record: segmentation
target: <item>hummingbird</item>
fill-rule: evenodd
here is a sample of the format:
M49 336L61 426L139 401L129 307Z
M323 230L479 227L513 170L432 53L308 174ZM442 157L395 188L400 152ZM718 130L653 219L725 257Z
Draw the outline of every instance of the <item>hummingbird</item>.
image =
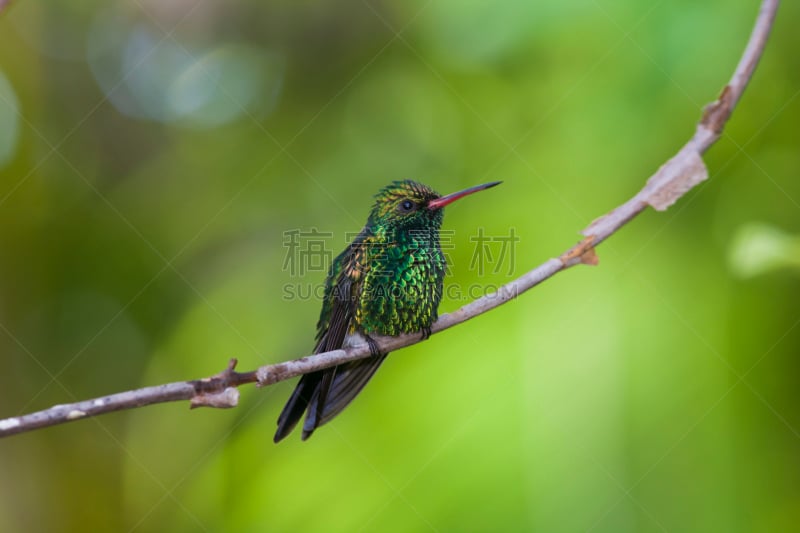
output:
M358 395L388 355L381 352L371 335L394 336L404 333L420 333L425 340L431 335L431 325L437 320L447 262L439 244L444 207L463 197L499 185L499 181L487 183L442 196L426 185L410 180L392 182L377 193L365 226L341 254L333 260L327 275L321 312L317 325L315 354L348 347L366 342L370 346L371 357L303 375L279 416L274 441L278 442L287 436L306 412L302 430L302 440L308 439L317 428L333 419Z

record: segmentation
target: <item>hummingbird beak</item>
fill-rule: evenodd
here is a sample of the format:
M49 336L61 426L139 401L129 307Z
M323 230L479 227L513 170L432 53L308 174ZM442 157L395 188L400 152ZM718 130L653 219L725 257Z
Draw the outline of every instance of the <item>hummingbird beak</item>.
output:
M475 186L429 201L427 207L431 210L439 209L459 199L471 194L493 187L503 182L500 181L496 181Z

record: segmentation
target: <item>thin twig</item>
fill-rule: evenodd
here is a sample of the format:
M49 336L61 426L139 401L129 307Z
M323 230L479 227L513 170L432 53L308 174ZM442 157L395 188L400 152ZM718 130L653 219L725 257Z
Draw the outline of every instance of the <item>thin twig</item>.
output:
M718 140L726 123L739 100L761 57L777 11L779 0L763 0L751 37L733 76L716 101L707 106L692 138L648 180L644 188L628 201L595 221L582 232L585 238L556 259L552 259L503 286L493 293L478 299L451 313L443 315L432 325L431 332L437 333L489 311L529 290L559 272L580 263L593 265L598 262L593 248L616 232L649 205L658 210L665 210L690 189L709 175L701 156ZM124 392L82 402L57 406L31 414L0 420L0 437L28 431L114 411L129 409L151 404L190 399L191 407L205 406L222 408L235 406L238 401L238 385L255 382L262 387L307 373L370 356L370 348L365 344L343 349L317 354L290 361L260 367L256 371L240 373L234 371L236 361L232 360L226 369L217 375L204 379L172 383ZM394 337L376 337L376 341L384 354L420 342L421 335L411 334Z

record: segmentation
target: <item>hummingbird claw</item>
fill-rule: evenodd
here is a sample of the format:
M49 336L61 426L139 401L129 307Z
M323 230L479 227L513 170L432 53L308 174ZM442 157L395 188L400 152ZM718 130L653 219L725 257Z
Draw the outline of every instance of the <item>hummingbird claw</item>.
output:
M368 335L364 335L366 341L369 346L371 355L374 357L380 356L381 352L379 347L376 341Z
M421 331L421 340L425 340L429 339L432 333L430 327L423 327Z

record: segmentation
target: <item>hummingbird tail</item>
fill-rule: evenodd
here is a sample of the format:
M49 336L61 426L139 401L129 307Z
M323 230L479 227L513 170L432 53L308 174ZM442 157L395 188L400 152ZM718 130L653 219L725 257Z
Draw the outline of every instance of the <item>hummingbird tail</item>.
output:
M323 376L323 370L309 374L303 375L283 409L278 420L278 428L274 437L274 442L277 443L289 434L303 415L316 391Z
M369 358L347 363L326 371L328 380L324 378L317 382L312 398L306 405L310 405L304 424L302 437L303 441L310 437L316 428L330 421L342 411L357 396L372 377L383 362L388 354L379 354ZM320 403L319 396L327 385L328 390Z
M297 424L306 410L308 411L303 427L302 440L309 438L316 428L330 421L342 411L361 391L377 370L388 354L380 354L366 359L350 362L334 368L303 375L279 416L277 430L274 437L274 443L278 442L287 436Z

